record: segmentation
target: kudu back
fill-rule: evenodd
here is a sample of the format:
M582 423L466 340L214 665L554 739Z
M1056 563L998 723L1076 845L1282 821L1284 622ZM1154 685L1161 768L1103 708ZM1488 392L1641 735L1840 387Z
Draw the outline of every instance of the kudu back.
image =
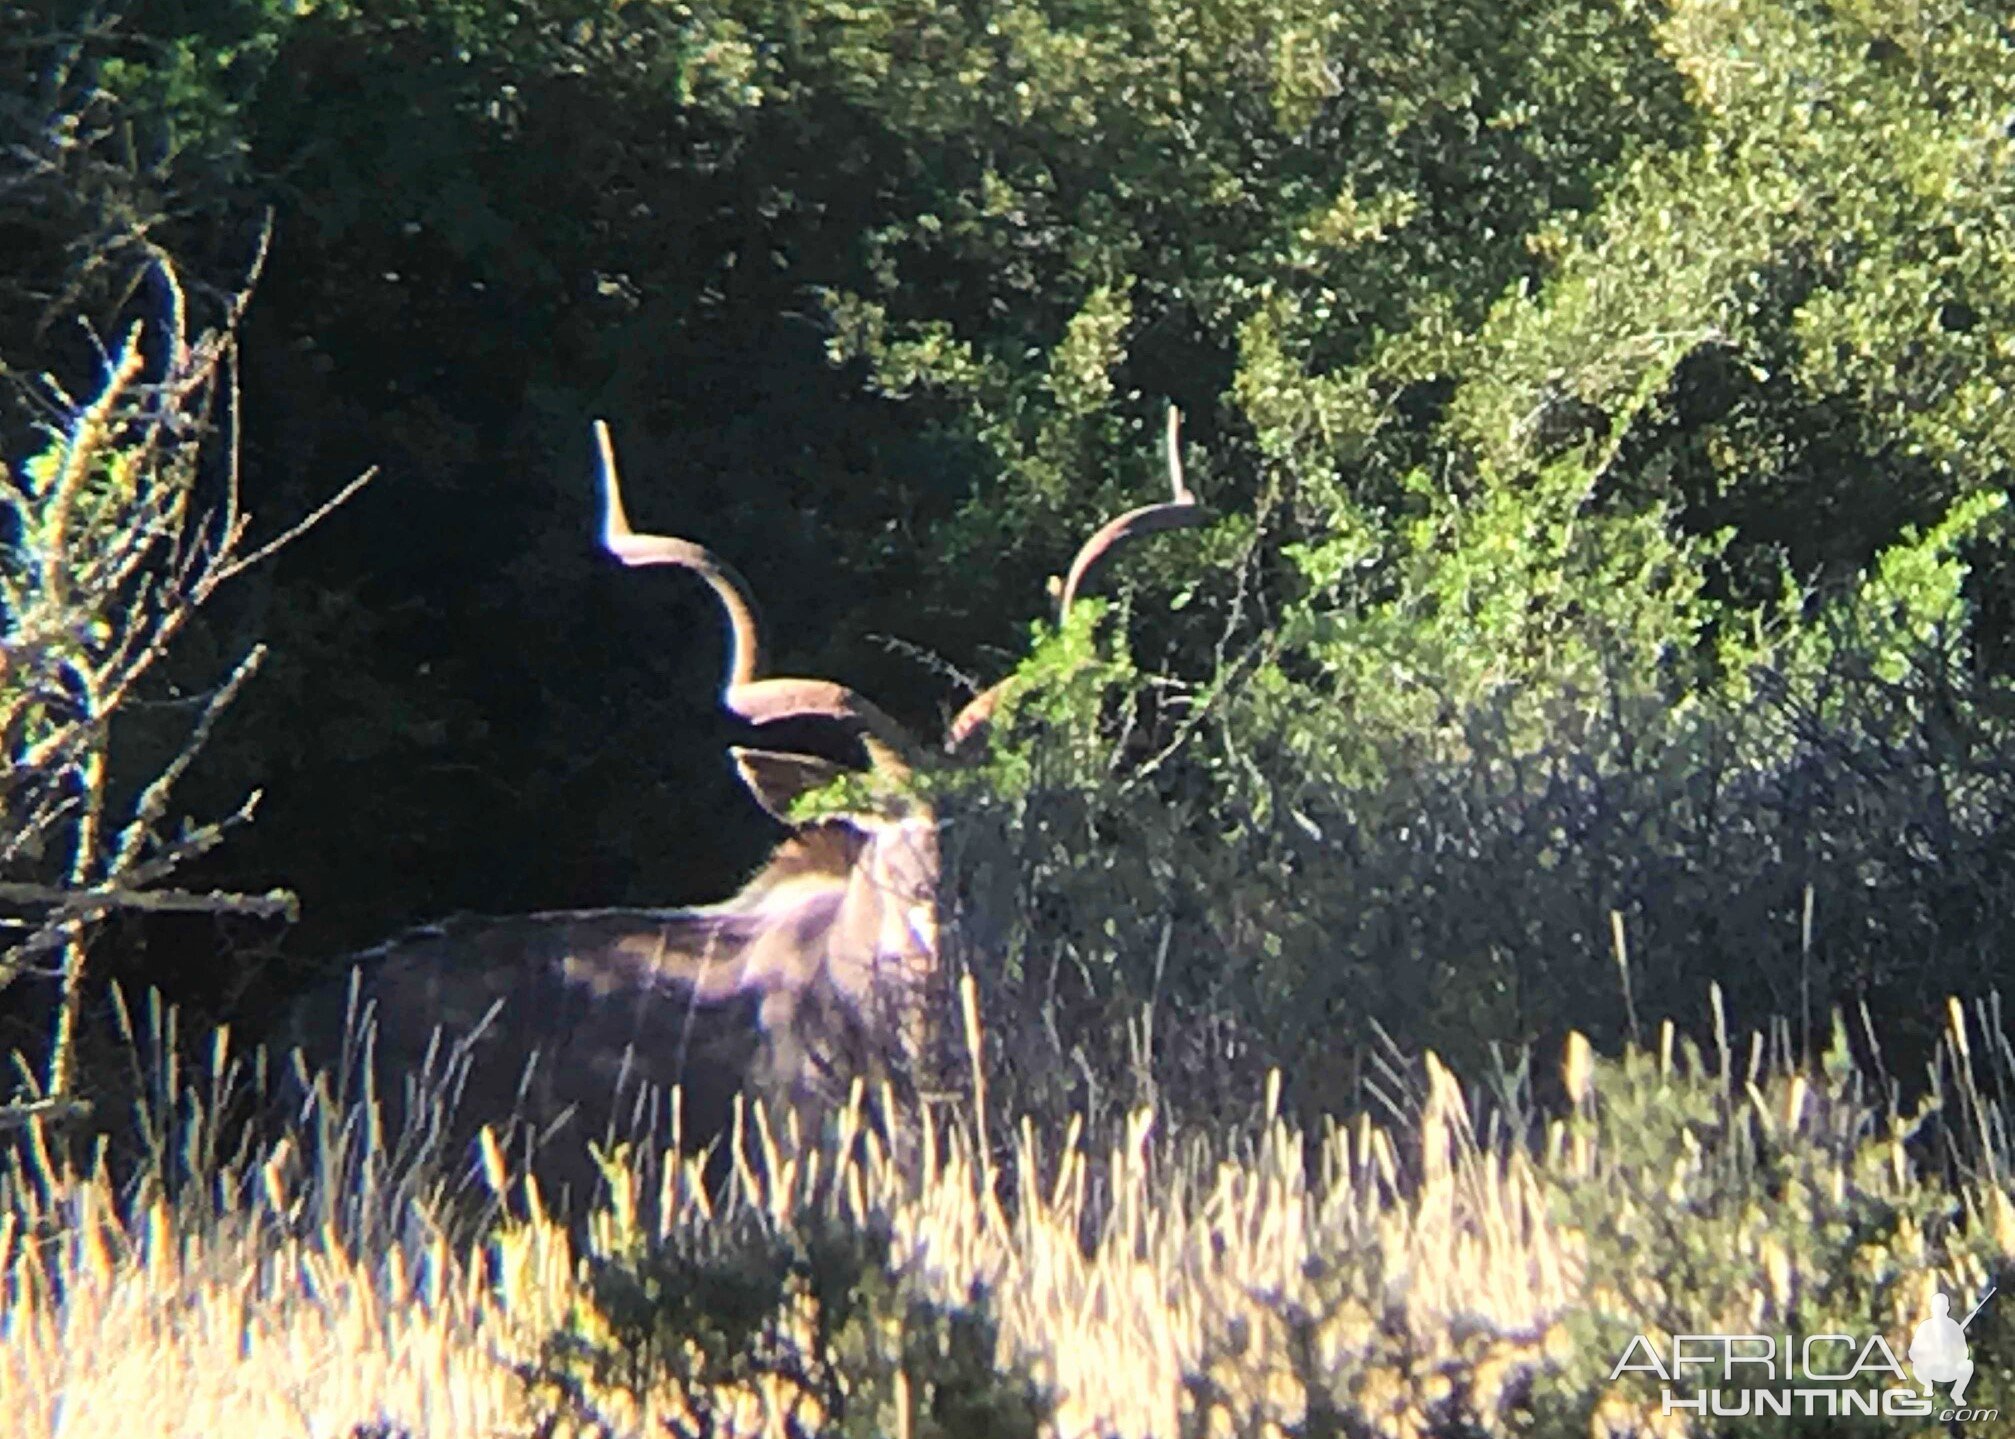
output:
M509 1137L514 1161L530 1163L545 1185L585 1197L594 1186L587 1141L631 1137L696 1147L726 1135L741 1094L801 1112L843 1099L856 1081L913 1098L926 1087L941 1015L953 1013L939 933L945 890L937 816L919 781L925 769L963 763L976 751L1005 687L987 688L957 713L941 746L927 750L873 702L834 681L766 675L763 638L750 588L733 568L696 543L631 528L607 427L596 424L607 550L627 566L676 566L702 578L720 601L731 637L724 706L755 728L810 721L837 729L857 750L870 801L806 823L793 818L798 799L835 781L847 767L813 754L753 748L731 750L740 778L757 803L792 831L733 898L703 906L558 911L506 917L461 916L413 930L354 958L346 973L296 1002L282 1036L302 1077L327 1067L372 1074L391 1128L418 1123L460 1160L480 1125ZM1206 514L1182 480L1177 413L1170 409L1166 436L1172 499L1121 514L1083 543L1058 593L1064 615L1098 567L1134 537L1197 524Z

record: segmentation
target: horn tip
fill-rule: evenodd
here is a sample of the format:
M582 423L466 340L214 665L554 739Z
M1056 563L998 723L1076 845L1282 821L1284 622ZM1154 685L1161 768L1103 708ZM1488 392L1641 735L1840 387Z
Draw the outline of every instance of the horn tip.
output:
M599 475L604 503L602 541L604 548L627 560L620 550L621 543L633 535L621 498L619 477L610 430L605 420L596 418L591 425L597 443Z

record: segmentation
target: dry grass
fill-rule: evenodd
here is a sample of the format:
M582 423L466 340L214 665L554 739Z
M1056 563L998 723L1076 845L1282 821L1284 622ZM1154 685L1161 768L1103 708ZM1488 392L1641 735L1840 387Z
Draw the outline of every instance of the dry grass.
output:
M1055 1391L1058 1434L1280 1433L1325 1406L1346 1408L1365 1433L1427 1436L1459 1410L1483 1433L1510 1433L1536 1382L1580 1372L1571 1418L1538 1433L1680 1433L1603 1379L1609 1361L1574 1352L1591 1300L1628 1307L1669 1301L1654 1254L1635 1274L1594 1273L1598 1228L1562 1196L1662 1192L1673 1214L1710 1213L1717 1155L1633 1177L1631 1134L1607 1131L1594 1060L1571 1044L1566 1078L1581 1104L1530 1144L1481 1145L1457 1080L1430 1059L1416 1129L1401 1135L1362 1120L1313 1144L1271 1115L1238 1160L1188 1161L1142 1114L1105 1154L1092 1154L1074 1131L1047 1139L1026 1121L1008 1152L989 1160L960 1128L908 1165L844 1132L822 1147L764 1135L770 1180L743 1173L722 1203L788 1228L815 1206L849 1224L884 1223L905 1290L954 1304L982 1281L998 1324L1000 1362L1024 1365ZM357 1430L435 1439L533 1434L539 1419L514 1372L559 1325L594 1329L566 1229L544 1216L533 1184L513 1188L518 1216L482 1240L455 1242L437 1213L410 1197L381 1220L399 1238L358 1254L323 1212L298 1151L286 1144L174 1198L149 1177L121 1198L101 1163L77 1172L31 1147L10 1180L0 1230L0 1410L19 1439L243 1435L347 1439ZM1930 1283L1976 1284L2015 1247L2006 1168L1997 1162L1961 1185L1950 1233L1909 1222L1870 1263L1910 1277L1882 1291L1903 1324ZM1699 1292L1700 1318L1770 1322L1771 1294L1814 1282L1818 1257L1753 1205L1711 1243L1728 1262L1727 1292ZM1790 1071L1736 1082L1738 1128L1834 1153L1849 1085ZM591 1225L590 1249L618 1252L715 1222L694 1165L669 1167L660 1195L619 1194ZM1854 1119L1868 1141L1825 1182L1882 1197L1923 1191L1900 1119L1885 1133L1871 1110ZM603 1398L620 1432L657 1433L687 1407L672 1385ZM1641 1089L1682 1088L1689 1069L1669 1046L1613 1067ZM750 1428L783 1432L790 1407L775 1389L750 1394L740 1411Z
M518 1406L516 1386L492 1348L509 1329L509 1308L465 1259L438 1246L417 1266L389 1256L353 1256L332 1234L283 1239L252 1223L186 1234L164 1206L151 1206L131 1224L111 1214L109 1188L101 1178L63 1183L50 1210L29 1219L29 1233L59 1212L68 1229L36 1260L18 1247L10 1257L4 1351L0 1351L0 1402L21 1439L67 1436L346 1436L364 1419L394 1418L416 1436L509 1434Z

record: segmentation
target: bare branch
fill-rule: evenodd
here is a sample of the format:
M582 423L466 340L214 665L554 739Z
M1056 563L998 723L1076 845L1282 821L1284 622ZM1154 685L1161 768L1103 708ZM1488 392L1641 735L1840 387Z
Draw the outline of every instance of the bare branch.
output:
M356 476L333 495L279 535L246 555L222 564L213 580L205 589L210 589L265 561L309 532L371 482L379 472L375 466Z
M253 647L211 697L175 756L135 800L132 817L120 836L110 869L113 874L124 873L139 860L141 848L166 809L170 793L209 740L216 721L263 662L266 651L263 645Z
M246 915L267 918L298 919L299 901L290 891L274 890L261 895L224 891L144 890L104 887L92 890L71 890L63 887L0 881L0 903L50 906L59 915L96 917L119 909L146 912L187 912Z
M58 607L66 601L70 580L69 523L76 499L118 406L143 361L138 344L139 326L134 325L110 370L100 395L74 419L66 444L63 462L50 493L43 501L45 511L41 533L36 538L42 566L42 585Z
M39 1122L67 1123L88 1118L94 1109L91 1101L69 1097L48 1097L41 1099L11 1102L0 1106L0 1131L24 1128Z
M372 476L360 476L272 540L244 553L247 526L240 501L235 331L249 288L230 297L223 326L192 336L188 296L170 259L142 232L124 240L145 255L162 291L158 374L146 378L144 331L136 324L103 360L96 390L80 405L51 377L45 387L58 406L45 480L0 489L15 524L5 569L9 621L0 724L6 767L0 786L7 827L0 865L33 864L37 883L0 885L0 902L46 906L31 935L0 954L0 988L20 975L37 955L55 950L60 993L40 1093L60 1103L73 1089L76 1033L88 943L95 927L114 910L234 913L292 918L297 906L290 895L204 894L155 886L251 817L256 793L224 820L161 833L173 792L264 655L255 647L202 703L182 746L139 790L130 816L115 835L105 829L113 725L219 585L278 552L351 498ZM223 505L202 523L193 514L201 447L211 435L221 383L228 387L223 424L230 448ZM262 266L269 234L262 232L250 274ZM64 841L60 862L42 857L55 839ZM39 882L52 869L61 882Z

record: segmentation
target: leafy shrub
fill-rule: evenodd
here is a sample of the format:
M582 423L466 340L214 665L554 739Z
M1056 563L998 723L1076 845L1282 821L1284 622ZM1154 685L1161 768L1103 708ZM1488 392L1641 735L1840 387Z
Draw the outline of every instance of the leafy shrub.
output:
M977 1287L965 1303L947 1306L918 1296L891 1263L890 1236L873 1225L856 1228L818 1214L777 1226L758 1208L737 1208L701 1224L681 1226L666 1242L643 1244L632 1234L616 1251L592 1258L576 1309L564 1327L547 1340L538 1359L521 1366L542 1434L603 1434L647 1416L672 1435L724 1433L757 1397L775 1433L851 1436L1034 1436L1045 1431L1052 1406L1039 1385L998 1363L998 1337Z
M1578 680L1531 677L1475 693L1441 690L1441 722L1418 733L1364 727L1318 742L1335 716L1316 714L1256 656L1203 685L1158 684L1144 706L1134 676L1061 637L1024 671L1049 709L1002 754L1003 769L963 822L989 836L973 854L1010 857L1006 881L968 874L971 903L992 906L975 962L1004 1066L1073 1107L1100 1092L1121 1108L1155 1093L1187 1114L1226 1113L1277 1062L1307 1116L1355 1105L1384 1045L1434 1049L1470 1071L1533 1041L1550 1046L1578 1028L1611 1047L1672 1017L1695 1016L1713 984L1741 1026L1791 1014L1803 1043L1832 1007L1865 1005L1878 1015L1897 1075L1911 1076L1940 1033L1926 994L1986 995L2007 973L2015 773L2006 765L2010 695L1974 652L1967 548L2000 525L1999 498L1987 494L1883 551L1863 574L1813 594L1793 587L1750 627L1705 630L1691 656L1663 677L1592 623ZM1134 1043L1117 1047L1102 1038L1131 1024Z

